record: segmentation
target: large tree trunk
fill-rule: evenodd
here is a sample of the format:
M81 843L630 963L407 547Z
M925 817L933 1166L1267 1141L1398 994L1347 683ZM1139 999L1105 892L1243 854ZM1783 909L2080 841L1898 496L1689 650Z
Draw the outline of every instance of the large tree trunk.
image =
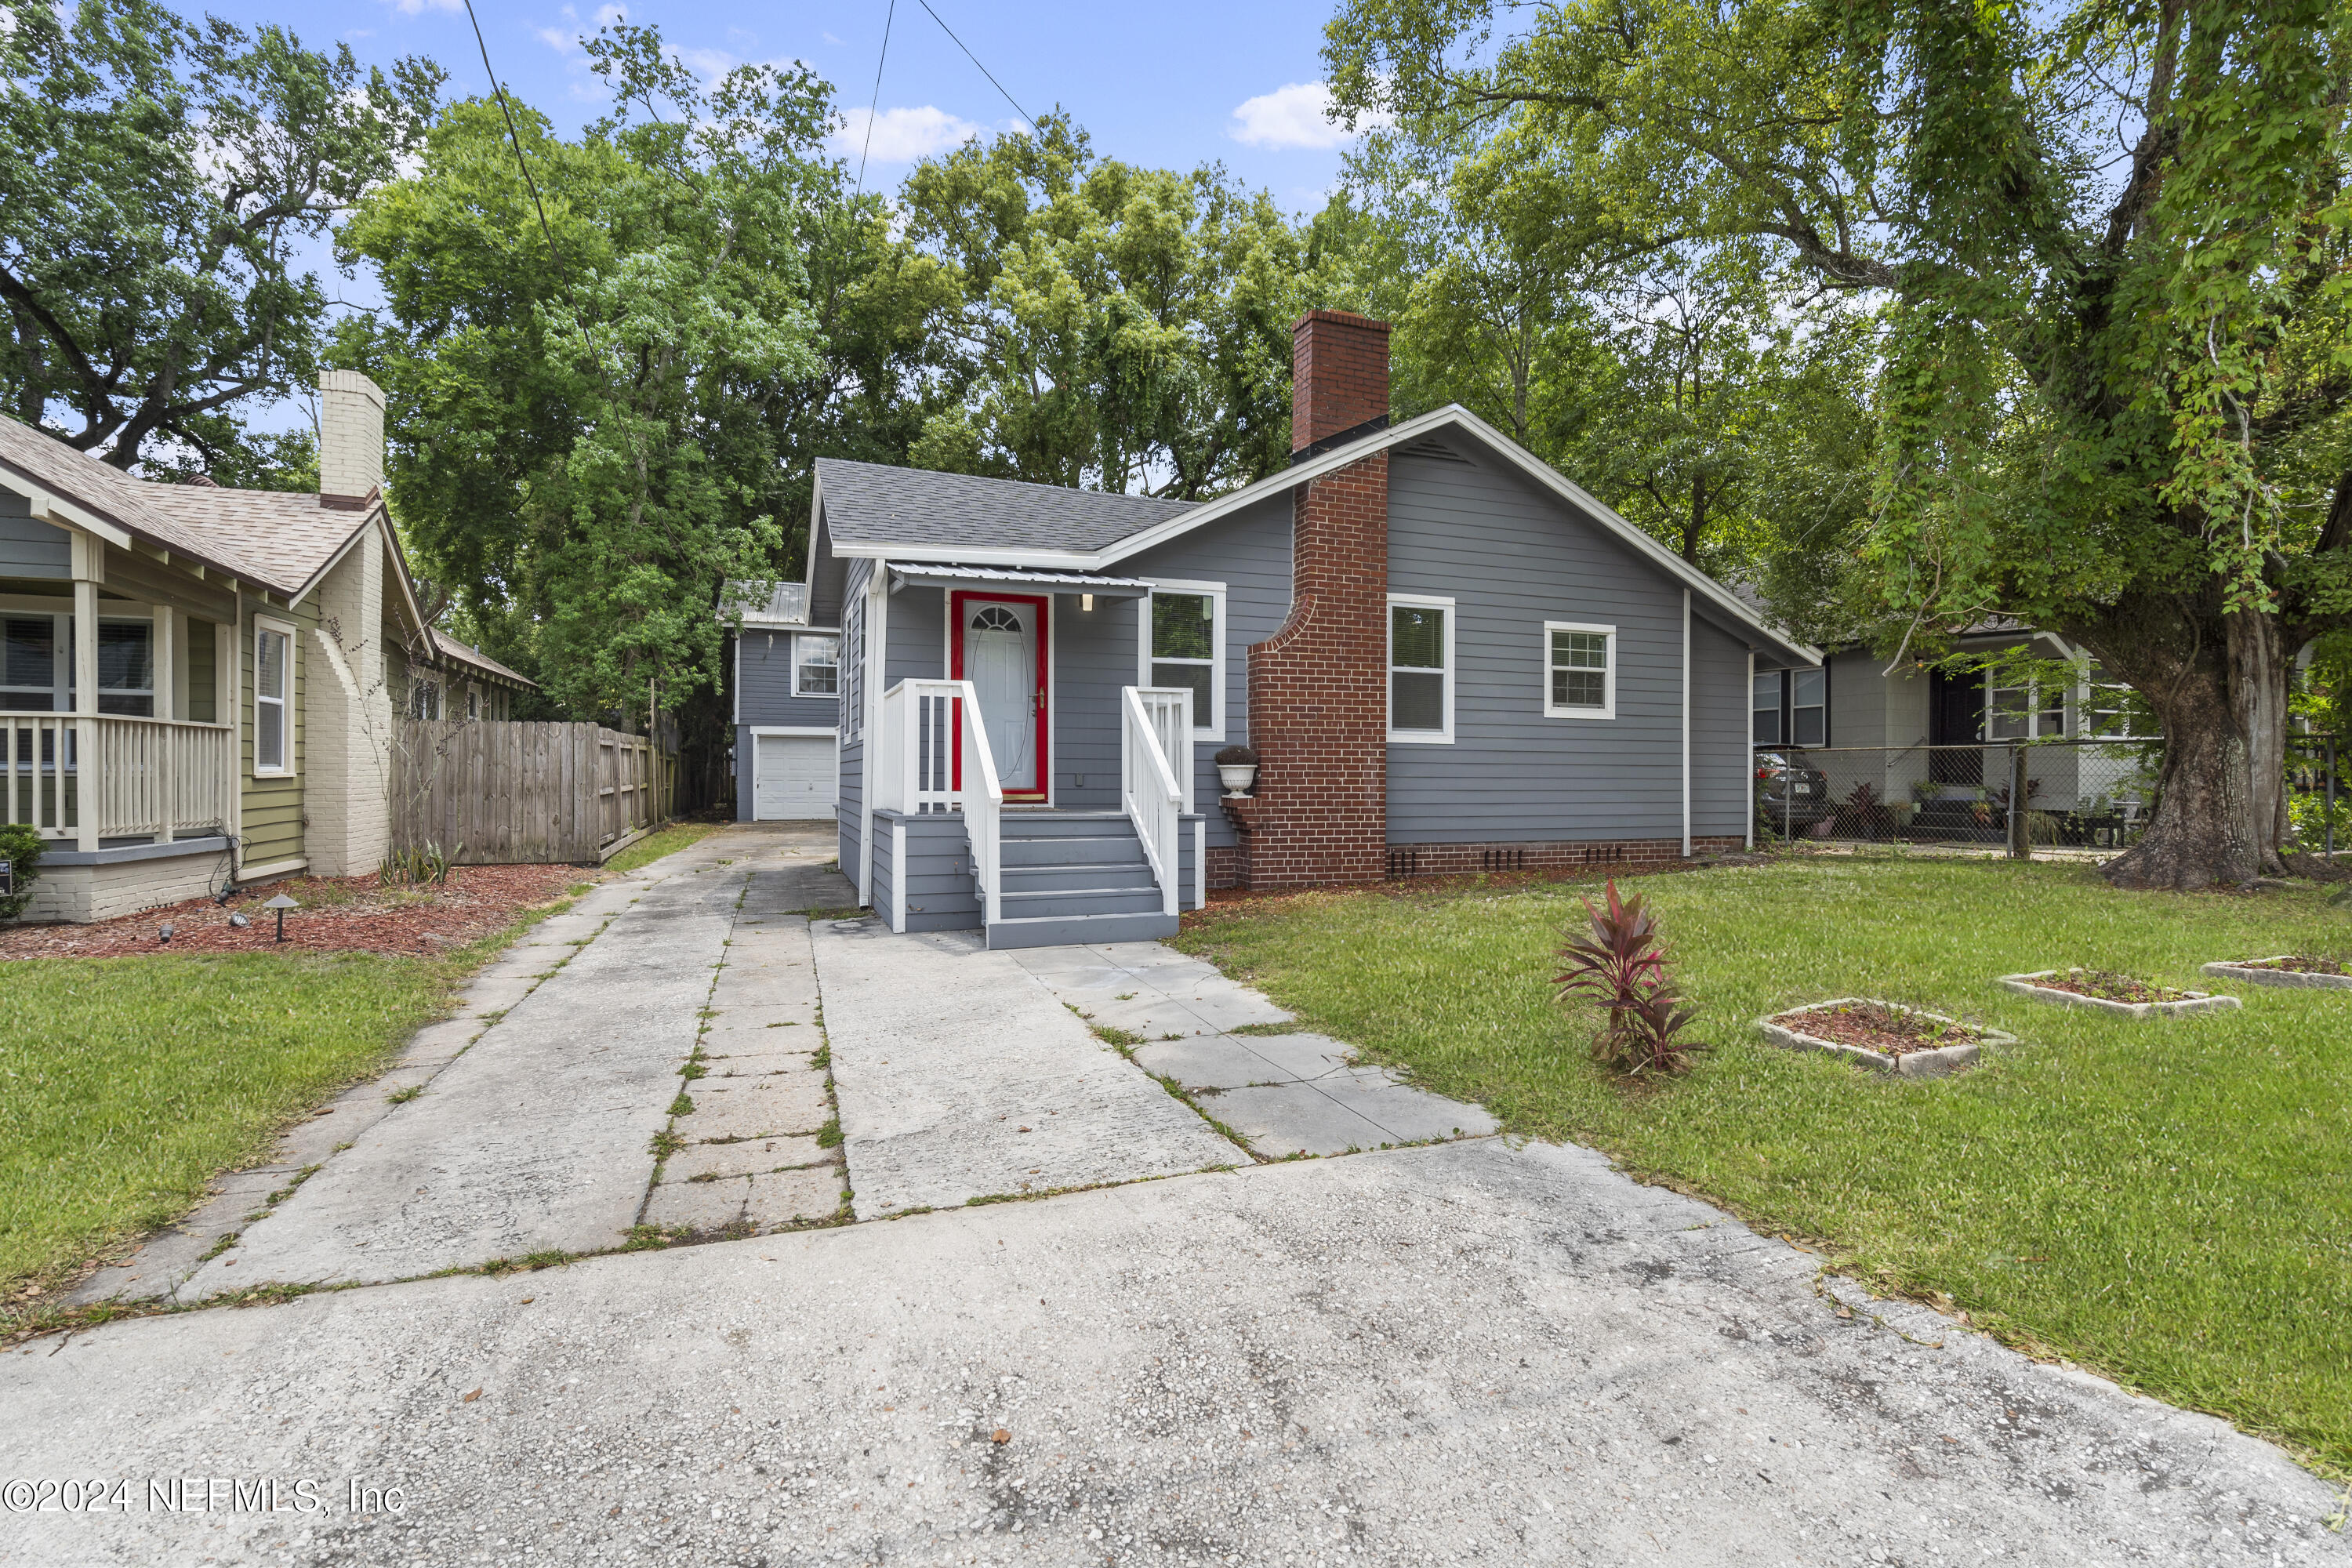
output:
M2107 879L2118 888L2190 890L2237 884L2283 869L2280 852L2287 824L2284 776L2288 659L2275 616L2244 611L2204 619L2191 654L2163 669L2135 668L2132 658L2104 661L2149 700L2165 737L2155 811L2141 842L2104 868Z

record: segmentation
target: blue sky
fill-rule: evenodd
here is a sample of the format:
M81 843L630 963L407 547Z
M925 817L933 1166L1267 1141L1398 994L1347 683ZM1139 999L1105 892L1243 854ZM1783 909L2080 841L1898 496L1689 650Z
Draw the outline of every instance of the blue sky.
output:
M1040 115L1058 104L1072 111L1103 153L1139 163L1183 168L1219 160L1294 212L1318 207L1340 166L1339 133L1319 119L1319 44L1332 0L1196 0L1175 5L1079 3L1076 0L930 0L930 4L1026 110ZM856 121L847 137L854 166L891 0L828 5L707 0L688 5L657 2L626 5L628 20L656 26L686 61L709 70L741 60L803 59L832 81ZM1012 127L1015 111L915 0L898 0L881 84L868 184L895 184L915 158L952 145L961 135ZM510 89L570 130L600 111L599 83L586 71L574 39L598 26L598 0L475 0L493 64ZM328 12L363 60L423 52L450 72L452 94L478 93L487 85L461 0L362 0ZM205 8L233 22L288 21L315 47L328 43L318 15L272 0L219 0Z

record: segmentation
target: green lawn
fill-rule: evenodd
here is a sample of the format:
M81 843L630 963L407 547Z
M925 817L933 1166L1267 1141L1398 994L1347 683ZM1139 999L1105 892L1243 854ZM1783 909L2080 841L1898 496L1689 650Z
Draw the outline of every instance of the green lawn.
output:
M2284 952L2352 954L2352 916L2307 889L2248 897L2118 894L2078 865L1802 858L1631 881L1661 909L1689 993L1706 1008L1696 1035L1718 1044L1689 1079L1653 1090L1610 1080L1585 1055L1591 1025L1551 1001L1549 957L1587 887L1316 895L1211 912L1179 940L1328 1031L1446 1094L1484 1102L1516 1132L1605 1149L1632 1171L1721 1202L1760 1229L1825 1241L1842 1267L1886 1289L1949 1300L2011 1342L2072 1359L2171 1402L2210 1411L2307 1450L2324 1470L2352 1474L2352 993L2225 985L2199 977L2200 962ZM1795 1003L1857 994L1908 1002L2010 1029L2021 1042L1955 1080L1905 1083L1763 1045L1750 1020ZM2016 998L1990 984L1999 973L2081 964L2242 994L2240 1012L2143 1023Z
M283 1122L383 1062L410 1032L441 1010L463 961L367 955L240 954L222 957L21 960L0 967L0 1290L59 1279L111 1239L171 1221L194 1205L215 1173L265 1155Z

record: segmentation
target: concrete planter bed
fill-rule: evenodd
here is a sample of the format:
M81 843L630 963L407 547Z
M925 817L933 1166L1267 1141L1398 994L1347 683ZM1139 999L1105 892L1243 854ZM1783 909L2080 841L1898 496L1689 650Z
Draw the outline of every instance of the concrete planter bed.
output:
M2054 1005L2091 1008L2140 1019L2234 1009L2241 1005L2237 997L2170 987L2129 977L2075 968L2001 976L1998 983L2008 990Z
M1983 1045L2012 1045L2016 1038L2003 1032L1897 1004L1859 997L1833 999L1790 1009L1758 1020L1758 1026L1770 1042L1784 1048L1820 1051L1881 1073L1918 1078L1948 1076L1976 1064ZM1834 1033L1847 1039L1826 1037Z
M2347 973L2341 961L2290 955L2280 955L2263 959L2210 963L2202 965L2202 973L2218 978L2233 979L2257 984L2289 987L2352 988L2352 973Z

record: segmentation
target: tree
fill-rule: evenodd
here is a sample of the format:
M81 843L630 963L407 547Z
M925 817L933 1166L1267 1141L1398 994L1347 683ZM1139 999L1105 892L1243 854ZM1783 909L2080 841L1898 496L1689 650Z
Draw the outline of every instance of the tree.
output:
M379 377L390 400L392 489L399 520L432 574L455 589L459 611L571 711L639 721L656 698L668 710L715 689L720 673L722 582L778 576L785 552L775 509L785 484L772 416L779 398L818 371L801 242L807 212L826 201L839 171L817 152L831 119L825 86L800 68L740 67L706 88L667 55L654 31L620 25L586 42L595 68L613 85L614 110L574 143L557 139L540 116L518 109L515 131L537 191L525 179L499 104L475 100L452 105L430 132L419 172L370 194L338 236L346 257L375 263L389 303L382 320L351 329L337 353Z
M1586 191L1519 145L1519 135L1437 114L1372 133L1348 162L1348 187L1363 204L1360 218L1344 195L1317 220L1348 251L1341 275L1355 308L1392 320L1395 401L1404 414L1458 401L1569 474L1690 561L1719 574L1754 577L1765 572L1780 530L1795 521L1789 547L1802 551L1818 507L1787 512L1801 478L1815 480L1814 498L1843 491L1849 509L1864 487L1854 437L1867 422L1861 395L1870 341L1865 314L1801 296L1752 244L1699 247L1662 243L1588 199Z
M2106 868L2118 886L2193 888L2244 879L2280 863L2287 672L2297 650L2352 612L2352 338L2347 331L2346 109L2352 13L2318 0L2081 0L2063 13L1952 0L1783 0L1724 7L1686 0L1577 0L1538 11L1528 29L1495 45L1486 0L1349 0L1329 29L1327 52L1343 107L1507 120L1536 158L1656 243L1763 241L1828 289L1862 294L1885 310L1873 507L1856 542L1888 643L1915 651L1996 610L2064 635L2147 699L2167 736L2156 808L2143 842Z
M1085 134L1057 114L1026 132L1003 135L917 166L900 196L908 241L949 267L961 297L934 345L933 369L949 395L910 452L919 466L1196 500L1272 473L1288 462L1290 328L1302 305L1301 238L1264 193L1250 194L1213 166L1181 174L1094 157Z
M313 53L288 30L267 26L250 35L215 18L199 26L147 0L83 0L69 11L43 5L12 7L0 38L0 295L10 331L0 346L0 396L12 415L127 470L164 445L184 446L178 463L240 479L301 462L301 454L254 449L243 431L243 409L310 389L330 300L315 275L299 268L297 248L325 235L335 216L391 174L428 121L442 74L421 58L362 73L347 47Z

